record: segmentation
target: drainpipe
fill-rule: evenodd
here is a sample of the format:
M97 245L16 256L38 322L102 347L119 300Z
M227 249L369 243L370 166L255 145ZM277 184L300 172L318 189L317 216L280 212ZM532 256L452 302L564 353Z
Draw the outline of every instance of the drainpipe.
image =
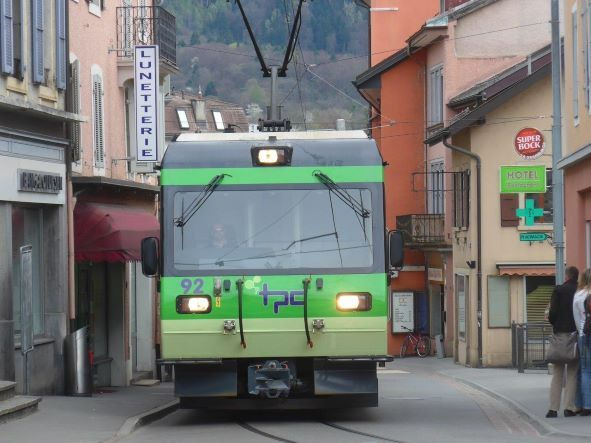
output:
M71 132L71 125L76 123L71 122L66 125L66 136L69 140L65 154L66 180L66 211L67 215L66 219L67 225L67 291L68 299L67 308L70 330L71 333L73 329L73 321L75 318L75 280L74 247L74 225L73 214L75 203L75 198L73 197L72 174L72 149L70 136ZM70 70L68 69L66 79L65 108L70 112L73 110L72 104ZM66 62L69 66L69 51L70 47L69 26L69 2L66 2L65 9L66 46Z
M476 161L477 175L476 174L477 188L477 274L477 298L478 342L478 358L477 367L482 368L482 229L481 206L481 160L480 156L466 149L453 145L448 142L449 135L446 135L443 140L444 146L451 150L467 156Z

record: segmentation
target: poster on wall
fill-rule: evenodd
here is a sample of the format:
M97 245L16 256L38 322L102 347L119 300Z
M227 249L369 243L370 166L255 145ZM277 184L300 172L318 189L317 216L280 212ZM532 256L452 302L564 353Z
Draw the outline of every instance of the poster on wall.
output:
M414 292L392 292L392 333L408 332L414 330Z

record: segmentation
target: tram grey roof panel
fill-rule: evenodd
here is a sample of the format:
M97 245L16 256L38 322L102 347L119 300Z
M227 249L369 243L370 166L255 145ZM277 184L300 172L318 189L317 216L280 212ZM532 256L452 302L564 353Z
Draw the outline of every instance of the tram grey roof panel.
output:
M164 156L162 163L162 168L229 167L252 167L251 148L265 146L289 146L293 148L291 166L361 166L382 165L383 161L373 139L328 139L316 140L290 139L286 138L275 142L239 140L229 141L177 142L170 143Z

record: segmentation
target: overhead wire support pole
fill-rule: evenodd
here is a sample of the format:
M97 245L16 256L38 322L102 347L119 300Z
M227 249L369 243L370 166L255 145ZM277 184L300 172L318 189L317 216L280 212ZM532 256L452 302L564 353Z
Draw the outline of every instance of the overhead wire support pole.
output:
M295 48L296 41L298 37L301 24L301 15L302 7L304 0L299 0L298 8L292 26L291 32L286 50L284 55L284 59L282 65L277 72L280 77L285 77L288 65L294 52Z
M266 65L263 56L257 43L251 27L247 17L245 13L240 0L235 0L240 10L244 22L252 42L263 73L263 77L271 77L271 71Z
M564 202L563 171L558 168L558 163L562 157L562 123L561 100L561 53L560 55L561 48L559 22L559 0L551 0L551 21L552 37L551 48L553 115L552 138L552 193L553 215L553 238L555 250L555 276L556 284L562 284L564 281L565 264L564 249Z

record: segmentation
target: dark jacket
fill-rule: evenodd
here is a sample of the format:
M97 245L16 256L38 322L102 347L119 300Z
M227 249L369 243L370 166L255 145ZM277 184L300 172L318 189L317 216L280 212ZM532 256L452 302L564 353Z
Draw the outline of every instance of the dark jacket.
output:
M565 282L564 284L556 286L552 295L549 314L549 320L553 327L554 333L559 333L564 332L568 333L576 331L576 327L573 315L573 301L574 295L577 289L577 284L576 280L572 279Z

